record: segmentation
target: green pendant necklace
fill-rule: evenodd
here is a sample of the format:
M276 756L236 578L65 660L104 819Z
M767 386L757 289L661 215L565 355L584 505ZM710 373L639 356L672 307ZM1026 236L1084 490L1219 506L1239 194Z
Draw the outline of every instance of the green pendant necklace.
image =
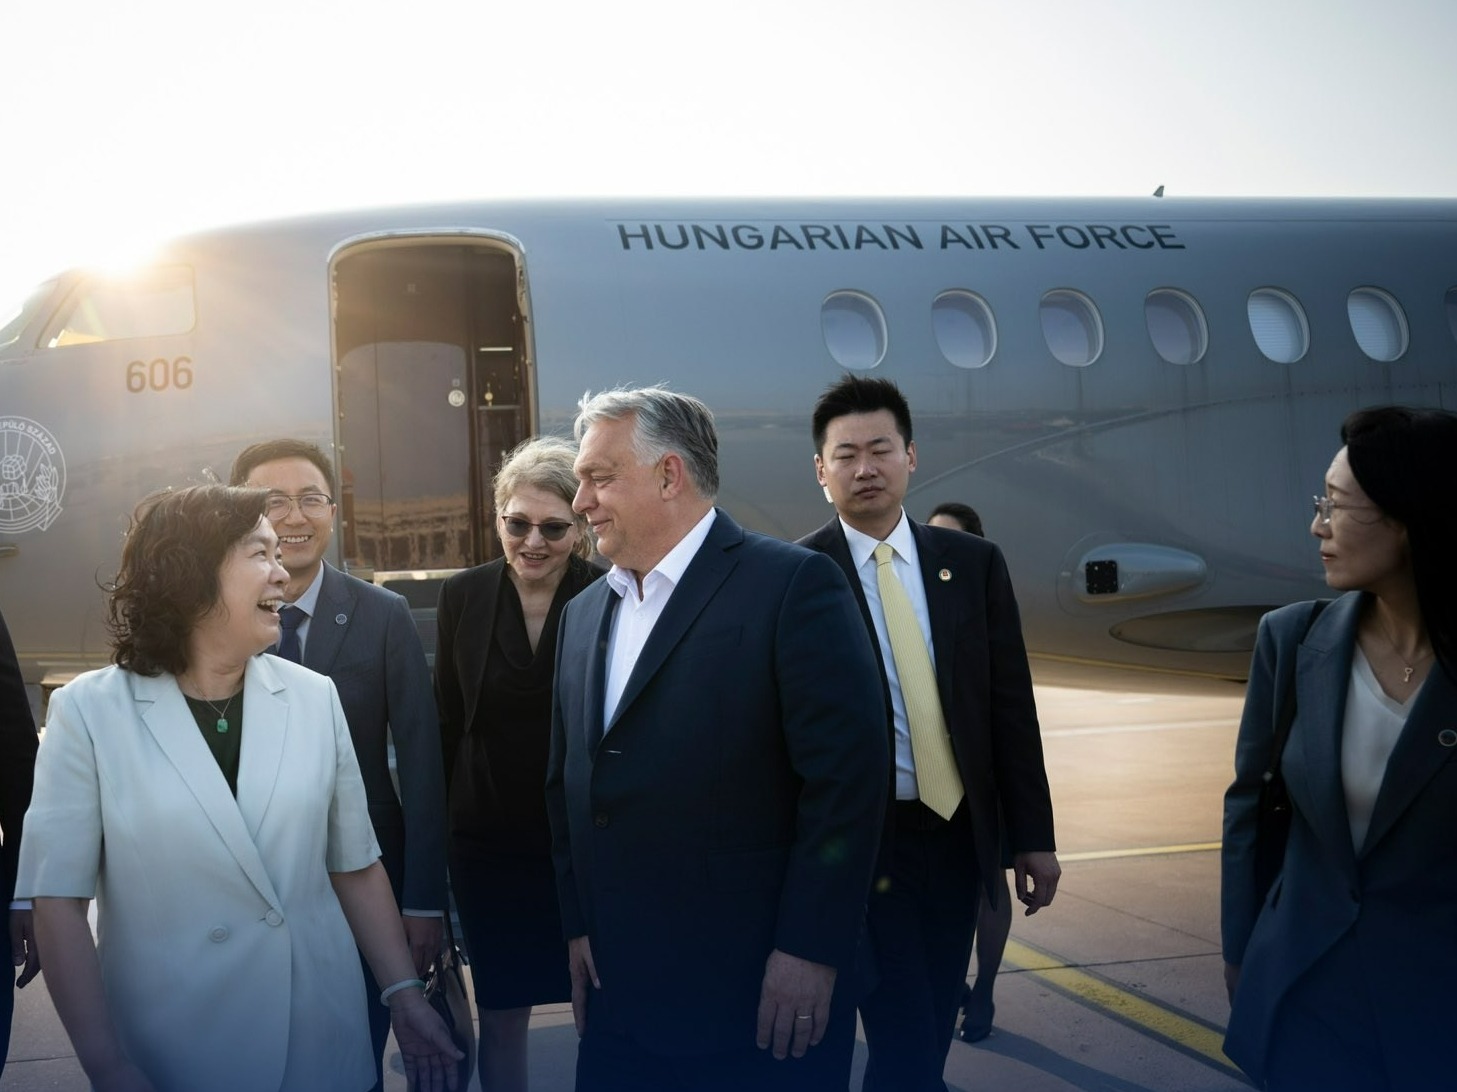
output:
M239 695L235 693L227 699L220 711L214 701L204 698L199 699L209 706L217 716L215 728L219 734L225 734L229 729L230 725L227 717L233 702Z

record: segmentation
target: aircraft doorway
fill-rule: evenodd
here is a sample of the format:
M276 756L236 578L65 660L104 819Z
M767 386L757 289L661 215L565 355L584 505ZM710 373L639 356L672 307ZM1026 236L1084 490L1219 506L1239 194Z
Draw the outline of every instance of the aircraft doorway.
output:
M364 243L345 252L333 262L334 336L338 385L341 546L346 568L404 591L416 607L433 606L436 581L418 578L475 565L499 555L489 484L504 454L531 433L533 385L524 318L525 304L517 253L494 240L453 238Z

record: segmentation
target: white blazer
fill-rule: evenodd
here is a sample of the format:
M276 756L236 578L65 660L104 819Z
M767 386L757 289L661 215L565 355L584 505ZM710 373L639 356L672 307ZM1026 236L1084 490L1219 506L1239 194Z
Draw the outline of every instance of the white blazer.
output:
M350 734L331 680L271 655L251 659L245 672L241 750L236 801L172 676L144 677L113 667L83 674L52 696L21 848L17 897L97 898L99 959L109 1008L129 1056L163 1092L366 1089L374 1078L364 991L357 949L327 874L365 868L379 856Z

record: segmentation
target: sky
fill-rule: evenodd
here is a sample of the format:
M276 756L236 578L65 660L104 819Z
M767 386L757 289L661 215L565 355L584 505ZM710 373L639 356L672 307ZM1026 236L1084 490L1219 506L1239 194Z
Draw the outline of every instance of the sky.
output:
M1457 197L1457 141L1452 138L1457 90L1457 5L1448 0L1001 0L741 0L713 5L672 0L392 0L259 0L230 4L177 0L10 0L0 5L3 78L0 82L0 323L31 285L69 265L122 263L173 234L208 226L325 209L507 196L726 195L1146 195L1162 184L1167 195Z

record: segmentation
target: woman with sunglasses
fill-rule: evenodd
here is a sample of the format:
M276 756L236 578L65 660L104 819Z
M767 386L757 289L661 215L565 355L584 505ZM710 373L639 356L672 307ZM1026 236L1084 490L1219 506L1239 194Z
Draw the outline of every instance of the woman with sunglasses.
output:
M525 1092L527 1085L527 1028L532 1005L570 1001L567 949L562 933L544 792L550 734L552 682L557 628L563 606L602 572L588 561L592 551L585 521L573 511L575 446L564 440L541 436L510 452L494 481L496 524L505 556L453 576L441 588L435 668L448 789L451 881L470 959L479 1018L479 1072L482 1092Z
M1457 740L1457 570L1451 555L1457 527L1449 477L1457 463L1457 415L1442 410L1386 407L1359 411L1347 418L1311 524L1328 586L1344 594L1326 604L1298 603L1266 615L1259 629L1235 758L1236 778L1225 799L1222 902L1223 949L1233 1008L1224 1049L1262 1089L1405 1089L1445 1087L1451 1082L1450 1040L1457 1018ZM1291 807L1282 863L1265 893L1259 884L1261 786L1274 760L1276 732L1289 728L1278 766Z

